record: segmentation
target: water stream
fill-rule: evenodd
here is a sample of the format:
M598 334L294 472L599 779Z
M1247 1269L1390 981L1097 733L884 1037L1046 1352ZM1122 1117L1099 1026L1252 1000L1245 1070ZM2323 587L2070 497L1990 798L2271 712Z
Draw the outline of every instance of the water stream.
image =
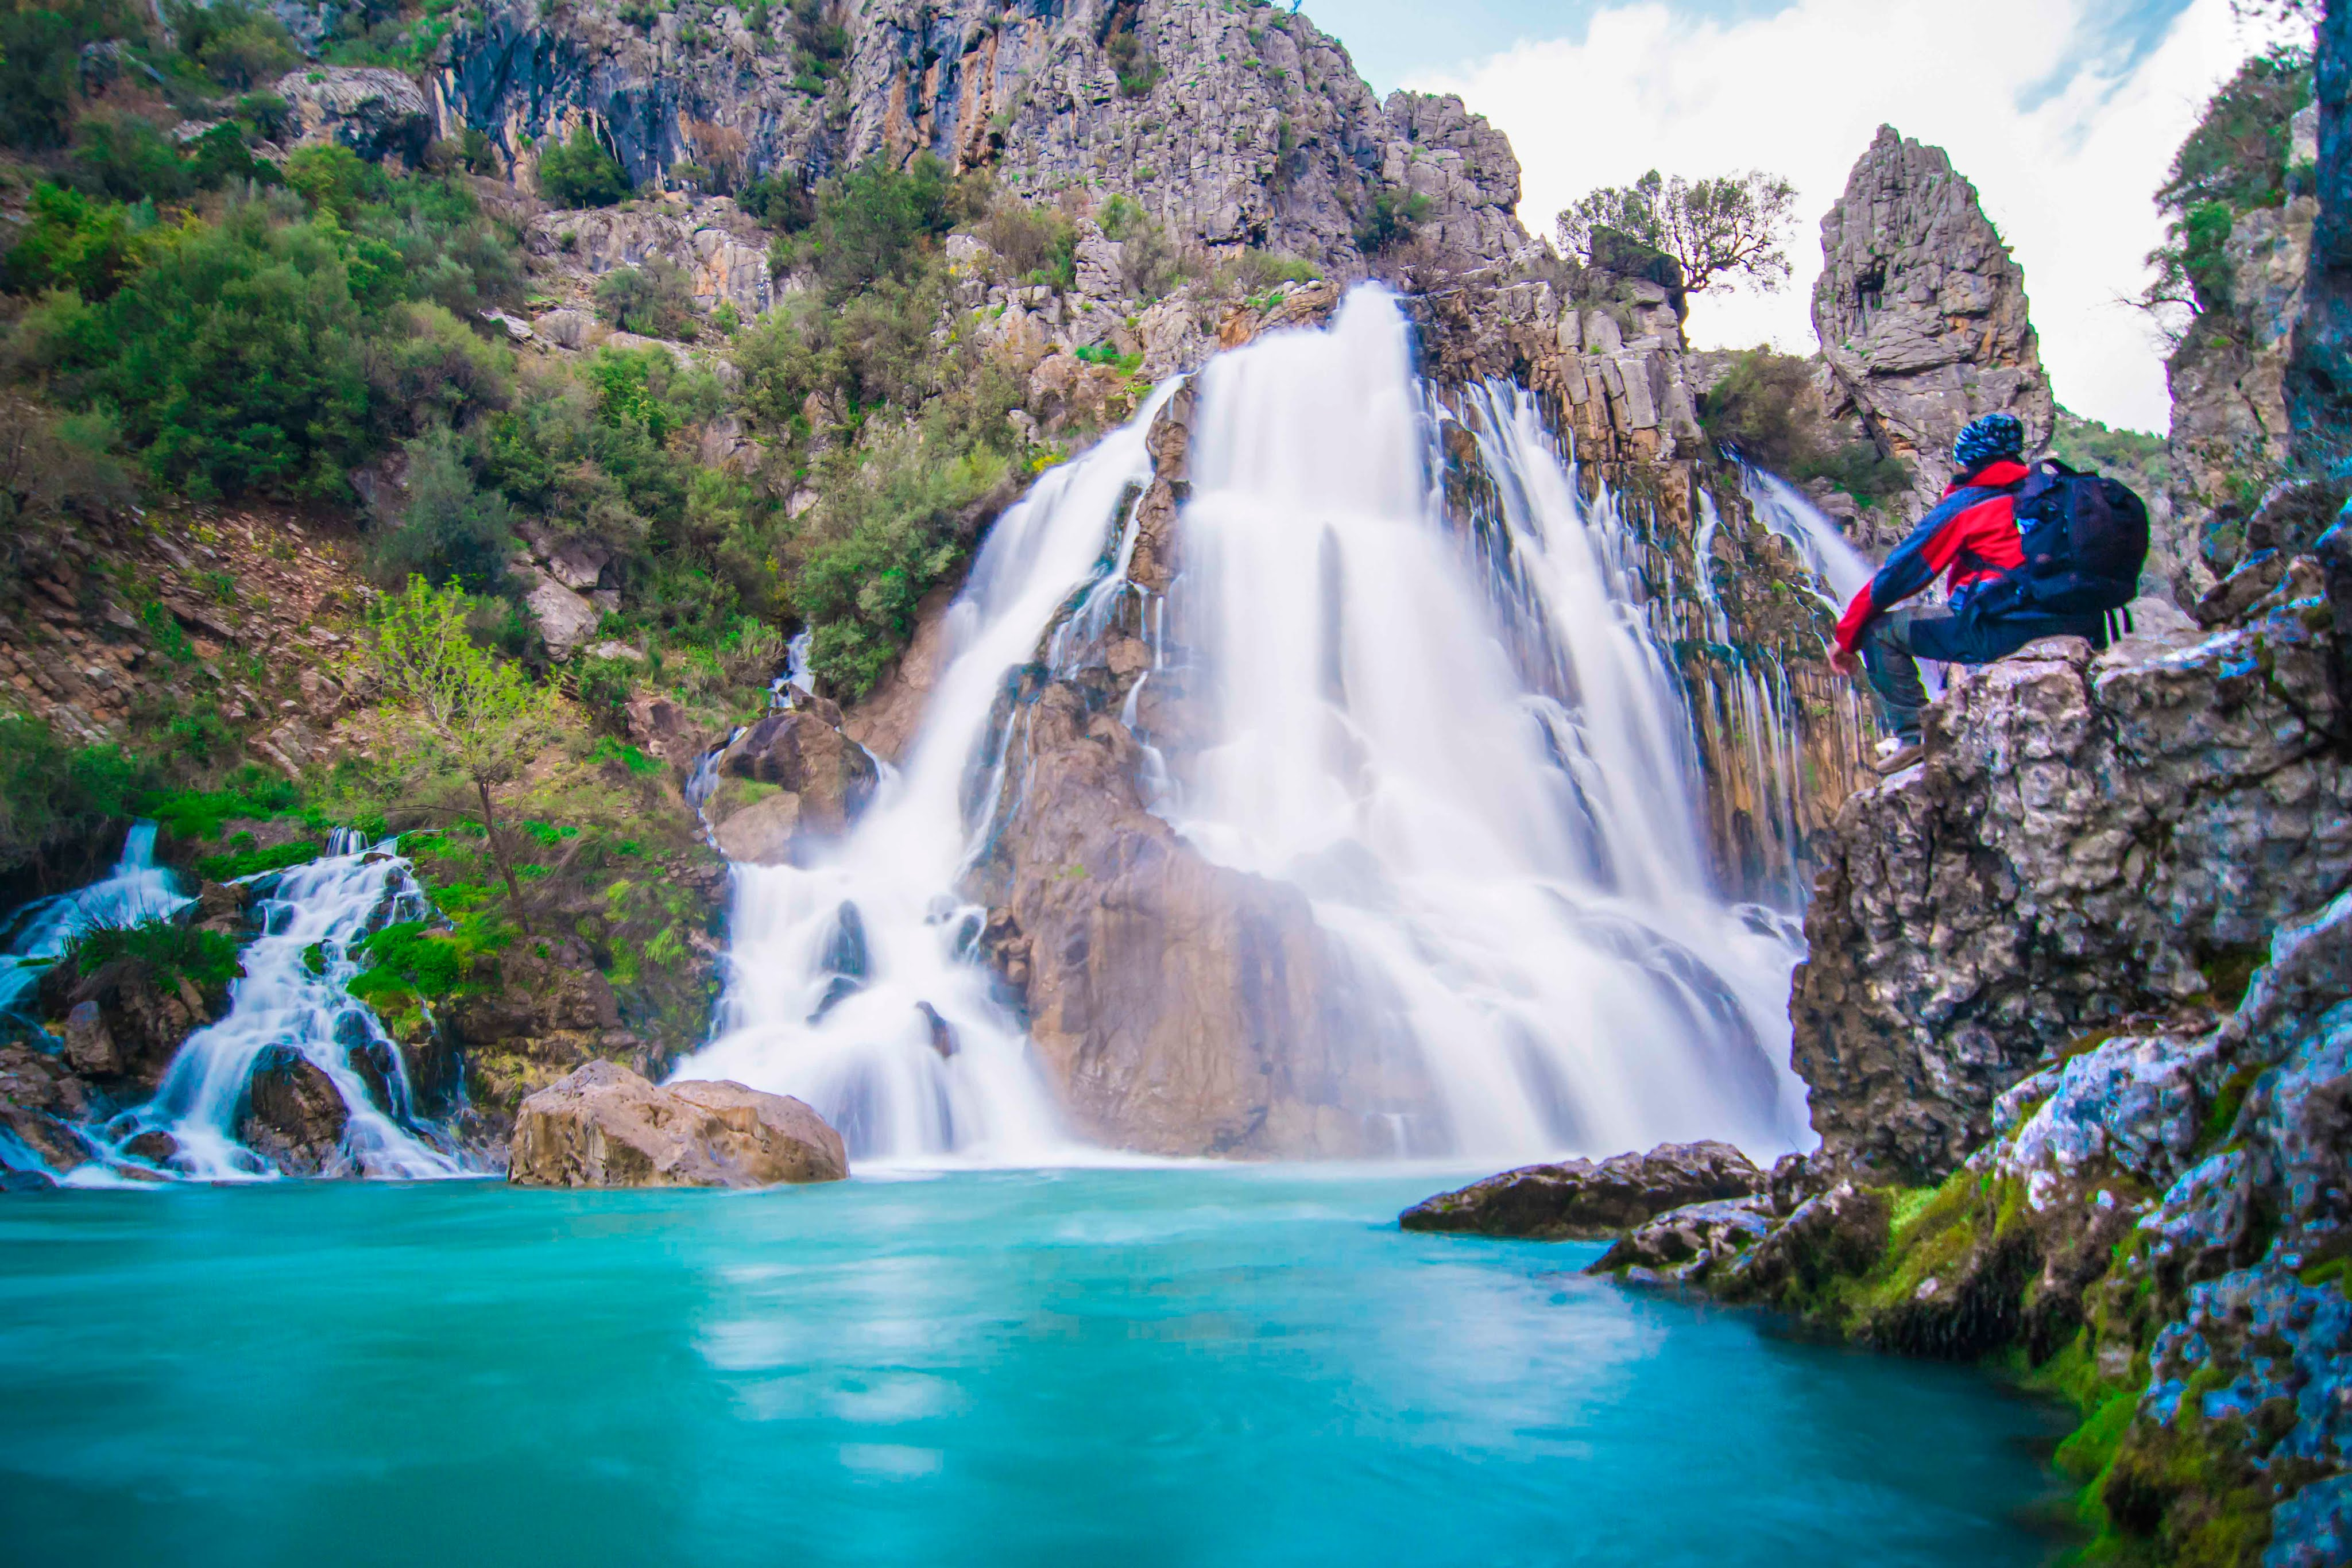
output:
M82 934L98 927L133 925L167 917L194 901L181 892L173 872L153 860L157 824L140 820L130 824L119 859L107 876L73 892L29 903L11 915L0 937L0 1012L36 1023L25 1008L27 998L46 969Z

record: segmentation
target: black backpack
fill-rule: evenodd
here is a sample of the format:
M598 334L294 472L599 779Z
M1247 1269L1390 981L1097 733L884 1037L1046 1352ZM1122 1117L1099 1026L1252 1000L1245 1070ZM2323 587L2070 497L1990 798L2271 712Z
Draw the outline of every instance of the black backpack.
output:
M2140 497L2116 480L2074 469L2053 458L2039 462L2017 491L2015 509L2025 559L2003 577L2001 597L2021 609L2056 614L2085 614L2121 610L2137 596L2139 578L2149 545L2148 512Z

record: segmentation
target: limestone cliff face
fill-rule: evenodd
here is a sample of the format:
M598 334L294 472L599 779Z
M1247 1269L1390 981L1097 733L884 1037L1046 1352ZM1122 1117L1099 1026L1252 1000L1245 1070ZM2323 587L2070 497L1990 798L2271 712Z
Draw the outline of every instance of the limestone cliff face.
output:
M2330 740L2332 633L2307 569L2242 626L2128 640L2095 657L2081 640L2058 639L1961 677L1929 714L1927 763L1845 803L1806 925L1811 953L1792 997L1796 1068L1810 1086L1814 1122L1832 1159L1909 1183L1939 1178L1987 1136L1995 1099L2026 1071L2136 1019L2171 1019L2232 1004L2251 958L2277 928L2352 881L2352 770Z
M1822 221L1824 271L1815 288L1811 312L1830 375L1829 413L1856 414L1882 451L1906 460L1915 474L1913 516L1931 506L1949 476L1951 442L1969 419L1992 411L2014 412L2026 425L2030 446L2046 441L2053 427L2054 402L2039 359L2021 271L1979 204L1973 186L1955 172L1947 154L1883 126L1851 173L1845 192Z
M1528 244L1515 217L1520 172L1506 139L1454 99L1396 92L1382 104L1356 74L1343 48L1304 19L1269 7L1229 8L1198 0L1031 0L1009 6L982 1L860 0L834 8L847 47L836 81L810 68L782 6L761 34L731 5L665 13L639 28L602 0L576 0L557 8L502 0L454 38L434 84L445 134L480 128L519 170L534 165L534 148L586 120L609 143L636 183L660 185L677 163L693 162L731 190L761 174L815 177L877 154L898 162L927 150L957 169L992 168L1013 191L1041 200L1080 190L1096 200L1124 193L1188 242L1285 250L1330 267L1360 259L1354 234L1379 192L1415 192L1429 201L1425 236L1464 256L1505 256Z

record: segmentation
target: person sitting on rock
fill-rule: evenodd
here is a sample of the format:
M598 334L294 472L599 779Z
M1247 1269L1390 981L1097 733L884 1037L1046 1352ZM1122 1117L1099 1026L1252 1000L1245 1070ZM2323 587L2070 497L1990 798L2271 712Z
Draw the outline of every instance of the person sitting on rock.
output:
M2015 500L2030 472L2023 460L2024 428L2014 415L1997 412L1971 421L1957 438L1952 454L1957 474L1942 497L1856 594L1839 622L1831 664L1844 674L1865 669L1889 739L1882 742L1875 770L1887 775L1916 763L1922 752L1922 723L1928 698L1914 659L1974 665L1994 662L2042 637L2078 634L2104 646L2105 627L2101 614L2060 614L2023 608L1990 612L1970 600L2024 562ZM1948 603L1940 610L1893 608L1926 590L1939 572L1946 574Z

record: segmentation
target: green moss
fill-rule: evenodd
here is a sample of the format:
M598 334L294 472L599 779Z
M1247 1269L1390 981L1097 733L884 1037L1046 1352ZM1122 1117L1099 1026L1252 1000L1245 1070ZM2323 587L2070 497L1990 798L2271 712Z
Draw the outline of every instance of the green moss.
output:
M396 1003L404 993L433 1001L478 988L483 960L509 944L513 932L476 916L466 916L446 930L419 920L389 925L366 938L352 951L368 967L348 988L354 998L373 1003L381 999Z
M2053 1458L2058 1468L2072 1478L2086 1483L2099 1477L2111 1464L2136 1414L2139 1396L2132 1391L2111 1394L2082 1425L2060 1444Z
M2262 1071L2256 1064L2241 1065L2224 1082L2209 1111L2198 1138L2197 1151L2201 1154L2221 1145L2230 1136L2246 1096Z
M228 819L239 818L269 819L299 811L305 801L300 787L284 778L249 766L222 789L208 790L176 790L151 792L133 803L138 814L153 819L176 837L192 840L216 840Z

